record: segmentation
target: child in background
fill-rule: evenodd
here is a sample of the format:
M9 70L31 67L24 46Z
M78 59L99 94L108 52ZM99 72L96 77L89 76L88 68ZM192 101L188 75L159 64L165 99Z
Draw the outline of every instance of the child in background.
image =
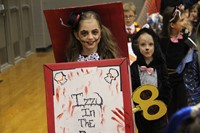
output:
M132 42L133 35L139 31L140 29L139 25L138 24L135 20L136 16L136 7L134 3L132 2L128 2L123 4L124 14L125 23L125 27L128 37L128 41L131 42Z
M92 11L88 11L86 12L78 13L72 12L69 17L68 20L68 25L72 28L71 33L70 39L69 46L67 50L67 56L66 61L70 62L77 61L86 61L95 60L108 59L115 58L119 57L118 47L114 41L114 38L109 29L104 26L101 21L100 16L96 13Z
M197 53L196 44L195 45L188 36L187 34L183 33L182 32L185 27L184 24L184 18L182 14L181 10L176 7L168 7L164 10L163 15L163 26L162 31L160 35L160 43L163 54L164 53L168 70L169 78L170 83L172 88L172 99L170 104L168 108L168 116L170 117L178 110L189 105L193 105L199 103L200 101L200 77L198 57Z
M171 7L178 6L179 6L179 9L188 9L190 6L199 1L200 0L161 0L161 4L160 7L161 5L160 11L161 15L163 15L163 11L164 11L166 7L171 6Z
M136 43L133 47L133 49L137 57L137 59L131 66L131 73L132 87L132 91L136 90L139 86L143 85L148 84L156 86L159 92L159 95L157 99L162 101L167 105L168 105L170 98L170 89L171 91L170 85L168 81L168 78L167 69L163 55L162 55L160 47L158 43L158 37L155 32L151 29L146 28L142 28L138 33L136 33L135 39ZM159 119L150 121L145 119L143 115L142 116L142 111L140 111L135 113L135 119L137 128L139 133L163 133L165 128L167 124L167 115L165 115ZM133 104L137 105L137 102ZM147 69L142 69L145 68Z
M200 4L197 3L193 5L189 8L189 19L191 22L193 26L192 35L196 43L197 39L197 36L200 23Z
M136 59L136 57L132 49L133 42L133 38L136 33L140 30L140 28L136 21L135 22L136 14L136 7L134 3L132 2L128 2L123 4L124 14L125 28L127 33L128 41L128 50L130 62L131 65Z

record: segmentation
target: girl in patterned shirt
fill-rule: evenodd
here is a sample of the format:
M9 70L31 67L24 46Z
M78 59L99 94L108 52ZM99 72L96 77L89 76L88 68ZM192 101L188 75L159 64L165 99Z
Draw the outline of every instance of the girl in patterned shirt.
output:
M110 30L103 25L101 21L100 16L96 13L92 11L85 11L87 12L78 13L72 12L69 17L67 22L70 27L72 28L72 32L70 37L70 41L67 50L67 56L66 61L70 62L77 61L86 61L95 60L108 59L115 58L119 57L118 47L114 41L113 35L111 34Z

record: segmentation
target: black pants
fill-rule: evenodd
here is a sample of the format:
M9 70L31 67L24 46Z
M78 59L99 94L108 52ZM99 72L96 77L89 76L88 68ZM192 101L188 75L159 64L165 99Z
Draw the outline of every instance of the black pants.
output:
M135 113L135 118L136 124L138 131L138 133L164 133L164 131L167 125L167 115L165 115L159 119L155 120L150 120L152 121L147 120L143 117L142 112L139 112Z
M168 107L168 117L170 118L175 112L184 107L188 106L187 100L187 96L184 83L182 76L183 75L175 74L171 74L173 75L169 75L169 79L172 89L172 98L170 103Z

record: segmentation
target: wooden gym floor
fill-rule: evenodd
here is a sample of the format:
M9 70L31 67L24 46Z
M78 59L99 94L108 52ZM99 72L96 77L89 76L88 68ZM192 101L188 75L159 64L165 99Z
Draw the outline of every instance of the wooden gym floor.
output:
M55 62L53 55L52 50L45 52L40 52L34 53L28 57L12 67L0 73L0 80L4 80L0 84L0 133L47 133L47 126L46 105L45 88L44 83L43 64L47 63L51 63Z

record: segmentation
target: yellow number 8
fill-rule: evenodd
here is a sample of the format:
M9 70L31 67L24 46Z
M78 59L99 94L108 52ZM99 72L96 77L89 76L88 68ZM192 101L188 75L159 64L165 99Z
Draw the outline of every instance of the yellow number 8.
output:
M155 120L160 118L166 114L167 110L167 108L164 102L160 101L161 100L156 100L157 96L158 98L158 93L159 93L157 88L155 87L157 86L149 85L143 85L139 87L133 92L133 94L132 98L134 102L140 104L133 108L133 113L137 112L138 111L143 111L143 115L145 119L150 120Z

